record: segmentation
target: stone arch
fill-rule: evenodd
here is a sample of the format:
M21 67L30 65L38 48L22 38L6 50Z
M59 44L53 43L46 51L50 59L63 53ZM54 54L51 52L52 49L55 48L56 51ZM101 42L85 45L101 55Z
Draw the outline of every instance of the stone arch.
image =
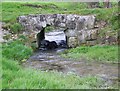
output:
M44 32L45 32L44 29L48 26L53 26L57 27L62 28L65 33L67 41L68 46L71 47L75 47L81 45L82 42L80 41L85 41L88 39L86 38L91 39L91 38L87 38L91 35L90 33L92 32L90 32L94 27L95 17L94 15L84 16L70 14L66 15L68 14L47 14L45 15L41 14L37 14L39 15L34 15L20 16L19 18L19 22L25 27L25 31L29 31L32 34L36 36L34 36L33 37L34 41L37 40L37 36L43 35L40 39L44 39Z
M56 28L55 26L52 25L47 25L45 28L42 29L36 36L37 36L37 44L39 49L41 45L41 42L42 40L55 41L58 44L60 43L60 41L64 41L64 43L66 44L66 48L68 45L67 45L67 37L66 35L65 32L67 29L63 29L63 28L62 29L58 27ZM52 27L53 29L50 29L50 30L58 30L58 31L51 31L51 32L58 32L58 35L59 33L62 33L62 36L64 35L64 37L61 38L58 38L58 36L56 36L57 34L56 35L54 35L52 37L54 36L54 39L53 38L50 38L50 36L48 37L49 34L47 36L45 36L46 35L46 33L50 33L46 31L46 28ZM64 33L64 34L63 34ZM56 37L55 36L56 36ZM46 38L47 37L47 38ZM50 39L49 39L50 38ZM56 39L55 39L56 38Z

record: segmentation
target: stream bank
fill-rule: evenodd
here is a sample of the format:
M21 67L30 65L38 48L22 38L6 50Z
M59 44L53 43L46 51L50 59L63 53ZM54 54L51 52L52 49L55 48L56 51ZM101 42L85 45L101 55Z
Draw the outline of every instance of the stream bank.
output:
M29 67L34 69L38 69L44 71L56 71L61 72L67 74L73 74L81 77L88 76L97 76L103 79L103 80L107 83L103 85L106 86L110 86L116 84L117 84L118 76L118 68L117 64L104 63L96 62L91 62L88 60L77 60L77 61L70 59L61 57L59 54L61 52L67 49L54 49L56 50L43 51L39 50L32 55L24 64L23 62L23 66L28 68Z

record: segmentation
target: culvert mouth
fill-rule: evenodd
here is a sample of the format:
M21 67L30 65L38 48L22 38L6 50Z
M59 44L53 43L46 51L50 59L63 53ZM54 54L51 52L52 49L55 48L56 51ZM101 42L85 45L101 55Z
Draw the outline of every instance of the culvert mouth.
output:
M66 49L67 47L66 36L64 32L65 31L53 30L55 31L46 32L45 34L45 30L42 30L40 33L39 32L37 37L38 41L38 48L41 50L49 50L60 49L64 49L62 48Z

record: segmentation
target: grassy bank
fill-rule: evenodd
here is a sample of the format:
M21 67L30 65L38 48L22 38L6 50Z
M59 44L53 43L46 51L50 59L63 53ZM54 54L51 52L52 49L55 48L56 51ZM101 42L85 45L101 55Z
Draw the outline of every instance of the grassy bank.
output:
M2 61L2 69L0 69L1 70L3 70L2 75L2 87L3 89L8 88L14 89L12 88L21 89L58 89L88 89L93 88L91 89L98 88L102 88L104 81L101 79L97 77L93 76L80 77L73 74L65 74L57 72L51 72L36 70L29 68L24 68L20 66L20 62L24 62L20 60L24 60L26 59L31 55L32 51L29 47L25 46L21 41L17 40L6 44L3 44L3 50L2 52L3 56L2 60L0 60L1 63ZM76 57L79 53L81 56L81 52L83 54L89 54L90 52L90 55L94 53L97 54L98 52L95 52L99 50L99 51L102 55L102 56L99 55L99 57L101 57L104 55L106 56L109 51L111 54L114 53L115 53L117 47L112 47L108 46L101 48L103 47L99 47L95 46L96 47L83 47L71 49L67 51L67 55L69 55L69 53L71 53L70 57ZM109 54L108 58L111 58L109 53L108 56ZM97 56L95 55L90 58ZM105 53L103 54L103 49ZM86 55L89 57L91 56ZM114 87L109 87L112 88ZM112 51L112 53L110 52Z
M43 89L67 89L72 88L79 89L77 88L82 89L99 88L100 88L103 83L104 82L100 79L96 77L90 76L85 77L81 77L81 78L75 75L70 74L66 74L55 72L47 72L38 70L34 70L30 68L23 68L19 65L21 60L28 58L31 54L30 49L19 41L18 40L10 43L8 43L3 45L3 52L2 50L3 57L1 61L0 59L0 63L2 60L2 67L3 71L2 76L2 88L9 88L26 89L38 89L36 88Z
M65 53L61 55L64 57L71 58L79 60L80 59L85 59L91 61L105 62L116 63L118 62L118 47L116 46L91 46L93 47L85 46L80 46L82 47L78 47L76 48L70 49L64 52Z
M117 4L118 3L114 4L113 8L106 9L104 8L97 8L93 9L87 8L87 4L86 3L72 2L56 2L58 3L52 2L48 2L44 3L40 2L34 3L36 2L2 2L2 21L7 22L12 22L16 21L16 18L21 15L34 14L47 14L60 13L75 14L84 15L93 14L98 15L96 16L100 19L104 19L106 20L113 16L114 14L118 13L118 9ZM108 17L109 16L111 17Z
M65 2L57 2L59 3L51 2L45 2L47 3L43 2L45 3L39 2L34 3L36 2L2 2L2 9L3 21L6 21L6 23L8 19L8 21L11 20L13 17L13 19L20 15L33 14L38 14L36 13L41 14L56 13L64 13L68 11L73 11L87 8L86 4L85 3ZM4 16L8 14L10 14L9 18L6 16Z
M43 2L44 3L40 2L36 2L38 3L32 2L27 3L29 2L2 2L2 21L7 23L11 23L11 24L16 22L17 17L21 15L34 14L53 14L57 13L68 14L75 14L82 15L95 14L99 20L103 20L107 21L111 23L116 27L114 28L119 27L115 24L117 24L117 19L115 19L119 16L117 16L118 10L117 3L115 3L113 4L113 8L106 9L104 8L99 8L93 9L87 8L87 4L86 3L82 3L76 2L78 3L68 2L70 3L66 2L45 2L47 3Z
M2 53L3 57L5 57L9 59L15 60L20 62L21 60L29 58L32 53L33 52L31 48L24 45L24 43L19 40L18 40L8 43L3 44L2 49Z
M83 77L81 78L77 76L68 74L69 75L62 74L55 72L43 72L31 69L22 69L17 62L16 62L12 60L6 59L8 58L3 58L2 62L3 66L3 72L2 85L3 87L1 88L9 88L26 89L38 89L36 88L43 89L70 89L68 88L82 89L99 88L102 83L102 82L99 78L95 77L87 76L89 77Z
M117 33L118 29L120 29L119 25L118 24L118 8L117 3L113 3L113 7L111 8L97 8L91 9L93 8L88 8L86 3L74 2L2 2L2 13L0 13L0 17L2 14L2 20L0 20L1 21L6 23L3 27L7 30L11 29L10 30L10 32L17 34L24 30L24 28L18 23L17 18L22 15L35 14L58 14L56 13L65 14L70 14L85 15L89 15L93 14L96 15L96 19L98 22L101 21L101 20L106 22L106 27L100 30L100 35L102 31L103 32L111 31L111 35L113 35ZM101 6L102 7L103 7L102 3ZM99 36L102 37L102 35ZM49 29L48 30L49 32Z

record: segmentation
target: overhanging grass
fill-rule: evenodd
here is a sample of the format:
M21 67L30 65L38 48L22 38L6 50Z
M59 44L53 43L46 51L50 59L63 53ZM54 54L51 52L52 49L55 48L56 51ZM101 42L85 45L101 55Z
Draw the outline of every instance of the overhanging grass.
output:
M62 56L71 58L76 59L77 59L77 60L82 58L86 59L90 61L94 61L92 60L96 61L105 62L114 62L112 63L116 62L114 63L118 62L118 47L116 46L91 46L93 47L81 46L83 47L79 47L71 49L67 51L63 54L62 55Z
M9 88L10 90L10 88L14 89L12 88L23 89L38 89L36 88L43 89L69 89L73 88L78 89L85 89L96 88L100 88L100 86L102 83L102 82L99 78L95 77L87 76L89 77L81 77L81 78L77 76L68 74L69 75L61 74L63 73L51 72L44 72L31 69L22 69L18 64L16 61L10 60L6 58L3 58L2 62L3 66L3 74L2 78L3 80L2 85L3 87L1 88Z

